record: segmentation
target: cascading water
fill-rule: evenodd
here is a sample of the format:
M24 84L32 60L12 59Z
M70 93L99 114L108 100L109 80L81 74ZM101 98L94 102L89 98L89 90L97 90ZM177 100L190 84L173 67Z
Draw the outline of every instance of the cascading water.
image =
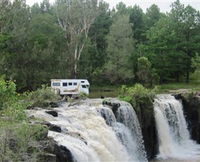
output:
M135 155L139 160L144 162L147 161L146 154L144 146L143 142L144 143L140 126L137 116L133 108L129 103L121 101L120 103L120 107L117 109L116 114L116 120L119 122L124 124L131 132L132 138L134 141L135 145L132 145L131 150L129 151L133 151L136 153Z
M125 146L128 153L132 160L131 161L143 162L147 161L145 149L144 147L142 135L138 119L136 114L133 108L129 103L121 101L114 101L112 102L116 102L120 105L119 106L115 112L116 118L110 108L105 107L101 107L100 110L101 115L106 121L106 123L112 127L122 144Z
M175 99L175 97L171 95L158 95L154 103L154 109L156 124L158 134L159 142L159 153L158 158L165 159L169 158L176 159L195 159L200 158L200 145L198 145L193 141L190 139L189 130L188 132L186 121L183 112L183 107L181 101Z
M133 109L130 105L125 105L125 101L119 104L121 105L116 112L117 120L111 108L102 105L102 100L87 100L79 105L69 106L66 104L58 108L53 109L58 112L58 117L54 117L46 113L45 110L32 110L28 112L36 117L47 121L52 124L60 127L62 131L60 132L49 131L48 136L54 139L58 144L66 147L71 153L75 162L141 162L145 162L147 161L142 140L137 140L142 138L140 127L137 118ZM122 120L132 120L130 121L124 121ZM136 122L132 124L131 122Z

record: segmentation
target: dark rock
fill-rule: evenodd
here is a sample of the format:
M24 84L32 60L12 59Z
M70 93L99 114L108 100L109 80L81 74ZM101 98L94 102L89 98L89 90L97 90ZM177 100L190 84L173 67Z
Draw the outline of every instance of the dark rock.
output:
M54 117L58 117L58 113L56 111L50 110L51 111L47 111L45 112L53 116Z
M156 126L154 115L154 111L153 104L152 102L148 102L148 100L145 100L145 102L140 103L136 109L135 107L135 110L139 120L142 132L144 143L145 149L147 154L147 158L150 160L154 158L158 153L158 140Z
M49 105L53 108L59 107L61 105L57 102L50 102Z
M199 93L194 94L190 93L186 94L181 94L181 99L183 104L184 112L188 125L188 128L191 134L191 138L199 143L200 143L200 96L198 95Z
M71 150L69 150L65 147L61 145L62 146L60 146L56 144L55 147L55 151L54 149L56 156L56 162L74 162L73 156L72 155L70 151Z
M62 130L59 126L52 124L48 122L43 122L42 124L47 126L49 129L50 130L55 132L59 132L59 134Z
M115 101L109 101L105 100L101 103L104 105L110 106L112 109L114 113L115 113L120 106L120 103L116 103Z
M18 148L18 145L16 139L11 139L13 138L9 139L8 143L9 141L8 145L9 143L9 150L10 148L13 152L17 152Z

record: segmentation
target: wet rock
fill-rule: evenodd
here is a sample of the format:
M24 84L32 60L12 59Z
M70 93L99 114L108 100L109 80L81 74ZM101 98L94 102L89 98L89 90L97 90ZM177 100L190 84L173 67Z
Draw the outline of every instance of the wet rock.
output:
M55 151L54 149L56 156L56 162L74 162L73 157L70 151L71 150L69 150L65 147L61 145L62 146L60 146L56 144L55 147Z
M51 102L49 103L50 107L55 108L60 106L60 103L58 102Z
M45 125L49 128L48 129L55 132L59 132L59 134L62 130L59 126L52 124L48 122L43 122L43 125Z
M142 132L145 148L147 155L147 157L149 160L155 158L155 157L158 153L158 140L157 136L156 125L154 115L154 111L153 104L152 102L148 102L148 100L144 100L146 101L140 103L137 107L138 108L134 108L138 117L140 124Z
M104 105L110 106L112 109L114 113L115 115L115 113L120 106L120 103L117 102L113 100L105 100L101 103Z
M200 143L200 99L199 92L197 93L188 93L180 94L180 99L182 100L185 116L188 124L188 128L190 132L191 136L191 138L199 143Z
M54 117L58 117L58 113L56 111L50 110L52 111L47 111L45 112L53 116Z

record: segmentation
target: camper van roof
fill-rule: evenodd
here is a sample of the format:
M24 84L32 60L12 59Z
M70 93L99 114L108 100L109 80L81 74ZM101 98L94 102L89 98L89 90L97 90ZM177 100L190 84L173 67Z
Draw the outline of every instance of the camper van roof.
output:
M73 81L71 82L83 81L88 84L89 84L88 80L86 79L51 79L51 82L56 81Z

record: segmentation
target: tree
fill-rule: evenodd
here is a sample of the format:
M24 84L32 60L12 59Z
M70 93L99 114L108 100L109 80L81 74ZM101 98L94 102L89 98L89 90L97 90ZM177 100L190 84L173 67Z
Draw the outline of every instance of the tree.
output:
M145 33L144 35L145 28L144 19L144 15L143 11L139 6L135 5L132 9L131 11L130 18L130 23L134 24L132 25L133 37L136 41L136 43L139 43L144 42L145 38Z
M176 81L180 81L180 76L185 76L187 83L189 80L189 73L192 72L191 60L194 55L200 47L199 40L200 38L198 33L200 28L199 21L198 22L199 17L199 13L195 10L189 6L185 7L179 1L175 1L177 2L173 3L171 12L165 17L163 17L147 32L148 44L147 46L149 57L154 67L157 69L162 82L164 81L168 81L172 80L176 77Z
M195 56L195 57L192 58L192 69L193 67L195 71L194 72L192 76L193 78L194 79L198 81L199 81L200 77L200 56L197 52Z
M148 30L155 25L155 23L164 15L162 14L161 14L160 10L157 5L154 4L150 6L147 10L146 14L145 15L145 19L144 17L145 21L145 25L147 30Z
M88 38L88 34L92 24L98 15L98 1L96 0L72 0L74 1L68 0L59 0L57 1L56 2L56 11L58 22L60 26L65 33L66 43L68 49L66 54L69 53L71 57L71 60L66 60L66 63L70 61L73 68L71 71L71 77L72 77L76 78L78 74L78 63Z
M102 71L102 68L106 61L107 54L106 52L107 46L106 37L109 32L110 27L112 23L112 19L110 13L108 4L104 2L100 2L99 7L99 14L96 18L90 29L89 34L90 41L89 39L87 43L83 52L84 52L81 58L80 59L79 69L82 71L87 71L87 75L85 74L80 74L81 76L82 77L90 79L90 81L94 81L96 77L96 82L99 82L101 77L102 77L100 73L96 73Z
M172 4L172 9L170 15L170 17L174 23L173 27L176 34L177 40L177 50L182 52L187 56L187 60L185 60L186 67L187 65L185 76L187 77L185 77L186 82L189 82L189 75L192 70L191 65L191 60L193 56L194 58L195 53L199 51L200 45L199 43L200 39L199 33L200 31L200 13L190 6L189 5L185 7L183 4L181 4L179 0L178 0Z
M132 63L130 60L132 54L134 50L133 48L133 44L134 42L132 36L132 26L129 22L129 16L127 15L121 15L117 17L116 18L110 28L110 31L107 37L107 41L108 45L107 50L108 55L107 62L105 65L105 73L107 77L111 82L112 83L121 83L127 81L129 81L134 78L133 70L132 67Z
M147 59L149 58L144 57L140 57L139 59L138 57L137 70L138 68L137 72L137 76L138 82L144 85L144 86L151 87L155 84L157 84L159 81L159 76L157 74L155 69L152 69L152 67L151 62Z

